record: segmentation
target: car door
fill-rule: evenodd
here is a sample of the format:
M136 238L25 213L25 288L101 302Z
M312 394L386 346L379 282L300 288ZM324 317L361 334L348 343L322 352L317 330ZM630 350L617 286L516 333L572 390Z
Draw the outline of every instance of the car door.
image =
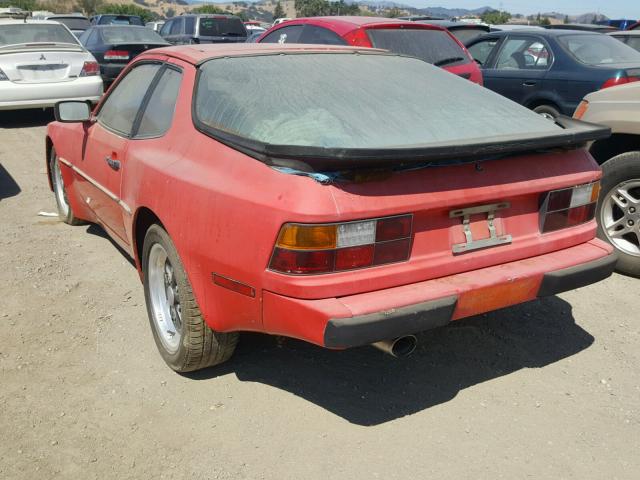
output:
M541 38L530 35L514 34L507 37L501 44L491 62L483 72L486 87L522 105L527 105L531 99L537 96L543 88L543 81L553 61L551 52L545 41Z
M143 63L132 68L117 84L101 104L94 123L87 130L81 163L77 168L77 172L82 178L79 184L79 191L83 199L110 233L114 234L127 243L124 227L124 214L129 215L128 207L120 199L121 178L126 169L127 149L132 130L144 98L162 65L158 63Z

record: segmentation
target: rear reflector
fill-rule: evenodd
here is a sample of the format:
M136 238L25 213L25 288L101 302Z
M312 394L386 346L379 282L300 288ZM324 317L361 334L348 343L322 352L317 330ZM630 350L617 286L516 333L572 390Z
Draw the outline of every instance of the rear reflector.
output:
M128 61L130 57L130 55L128 51L118 50L108 50L104 55L104 59L110 61L115 60L119 60Z
M241 294L251 297L255 297L255 289L250 286L237 281L214 273L212 275L214 284L228 289Z
M591 184L582 185L571 188L553 191L546 194L541 210L541 232L545 233L585 223L593 219L600 189L599 181Z
M282 227L268 269L289 274L312 274L351 270L407 260L410 252L412 228L412 214L371 220L319 225L297 224L286 224Z

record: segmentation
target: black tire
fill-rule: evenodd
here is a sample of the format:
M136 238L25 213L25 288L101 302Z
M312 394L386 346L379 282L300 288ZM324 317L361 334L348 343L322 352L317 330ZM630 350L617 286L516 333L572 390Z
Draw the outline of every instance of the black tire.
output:
M175 247L167 232L160 225L154 224L147 230L144 241L142 259L142 267L144 279L144 291L148 315L155 342L162 357L170 368L178 372L189 372L223 363L230 358L234 351L239 337L238 333L222 333L211 330L205 323L182 264ZM165 251L174 275L181 311L179 332L180 336L177 350L173 352L164 344L159 331L158 322L154 318L154 309L152 305L149 269L150 252L155 244L159 244Z
M618 272L640 278L640 255L634 255L618 246L604 231L606 207L604 203L608 202L612 193L617 187L632 185L637 181L640 186L640 152L629 152L616 156L602 164L603 176L601 183L601 191L596 212L596 217L598 221L598 237L612 245L616 250L618 257L616 268ZM640 235L640 218L635 215L634 221L637 234ZM631 189L635 197L640 199L640 187ZM632 234L627 237L633 242L640 243L640 239ZM618 213L623 211L619 208Z
M560 114L559 110L554 106L548 105L544 104L546 105L540 105L534 108L533 107L533 111L541 115L553 118L553 119L557 118Z
M52 183L59 218L65 223L75 226L85 224L85 221L76 217L71 206L68 202L67 195L62 176L57 174L60 170L59 161L54 148L52 148L49 159L50 167L51 185Z

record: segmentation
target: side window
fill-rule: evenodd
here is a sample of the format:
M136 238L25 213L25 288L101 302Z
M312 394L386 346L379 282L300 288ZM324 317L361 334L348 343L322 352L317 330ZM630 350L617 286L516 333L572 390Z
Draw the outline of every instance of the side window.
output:
M347 45L347 42L337 34L330 30L325 28L312 25L306 25L298 42L306 44L317 44L340 45Z
M193 36L194 35L195 27L195 17L185 17L184 22L185 20L185 34Z
M500 70L525 70L546 69L550 63L550 57L549 52L546 46L538 40L531 38L509 38L504 44L500 52L496 66Z
M162 27L160 31L160 35L163 36L169 35L171 27L174 22L173 20L168 20Z
M286 27L280 28L266 36L260 43L278 43L282 44L287 43L299 43L300 38L304 27L304 25L293 25Z
M184 22L184 18L180 18L173 21L170 32L170 35L177 35L182 33L182 26Z
M474 59L482 66L486 63L491 53L498 43L499 39L495 38L480 41L469 47L468 46L468 50L471 54Z
M132 69L126 75L117 85L108 97L99 112L97 118L102 125L127 137L131 132L132 127L143 99L161 65L157 64L143 64Z
M176 103L182 76L181 72L177 71L172 68L166 68L151 95L147 104L137 131L134 138L140 138L157 137L163 135L170 128L173 118Z

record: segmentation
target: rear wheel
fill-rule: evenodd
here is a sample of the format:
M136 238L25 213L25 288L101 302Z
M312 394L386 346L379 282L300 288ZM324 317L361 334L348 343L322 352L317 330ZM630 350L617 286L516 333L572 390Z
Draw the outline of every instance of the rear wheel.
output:
M80 225L86 223L76 217L68 201L66 190L61 172L59 159L54 149L52 148L50 156L50 169L51 181L55 197L59 218L64 222L70 225Z
M160 225L152 225L146 233L143 248L142 265L144 277L144 290L149 319L156 344L165 362L176 372L188 372L219 364L230 358L238 341L238 334L213 332L205 323L195 298L190 284L171 238Z
M547 118L552 120L558 117L560 114L559 110L555 107L550 105L539 105L533 109L533 111Z
M603 177L601 184L601 192L597 210L597 217L599 222L598 236L609 243L616 249L618 256L617 271L630 275L640 277L640 152L631 152L619 155L609 160L602 165Z

